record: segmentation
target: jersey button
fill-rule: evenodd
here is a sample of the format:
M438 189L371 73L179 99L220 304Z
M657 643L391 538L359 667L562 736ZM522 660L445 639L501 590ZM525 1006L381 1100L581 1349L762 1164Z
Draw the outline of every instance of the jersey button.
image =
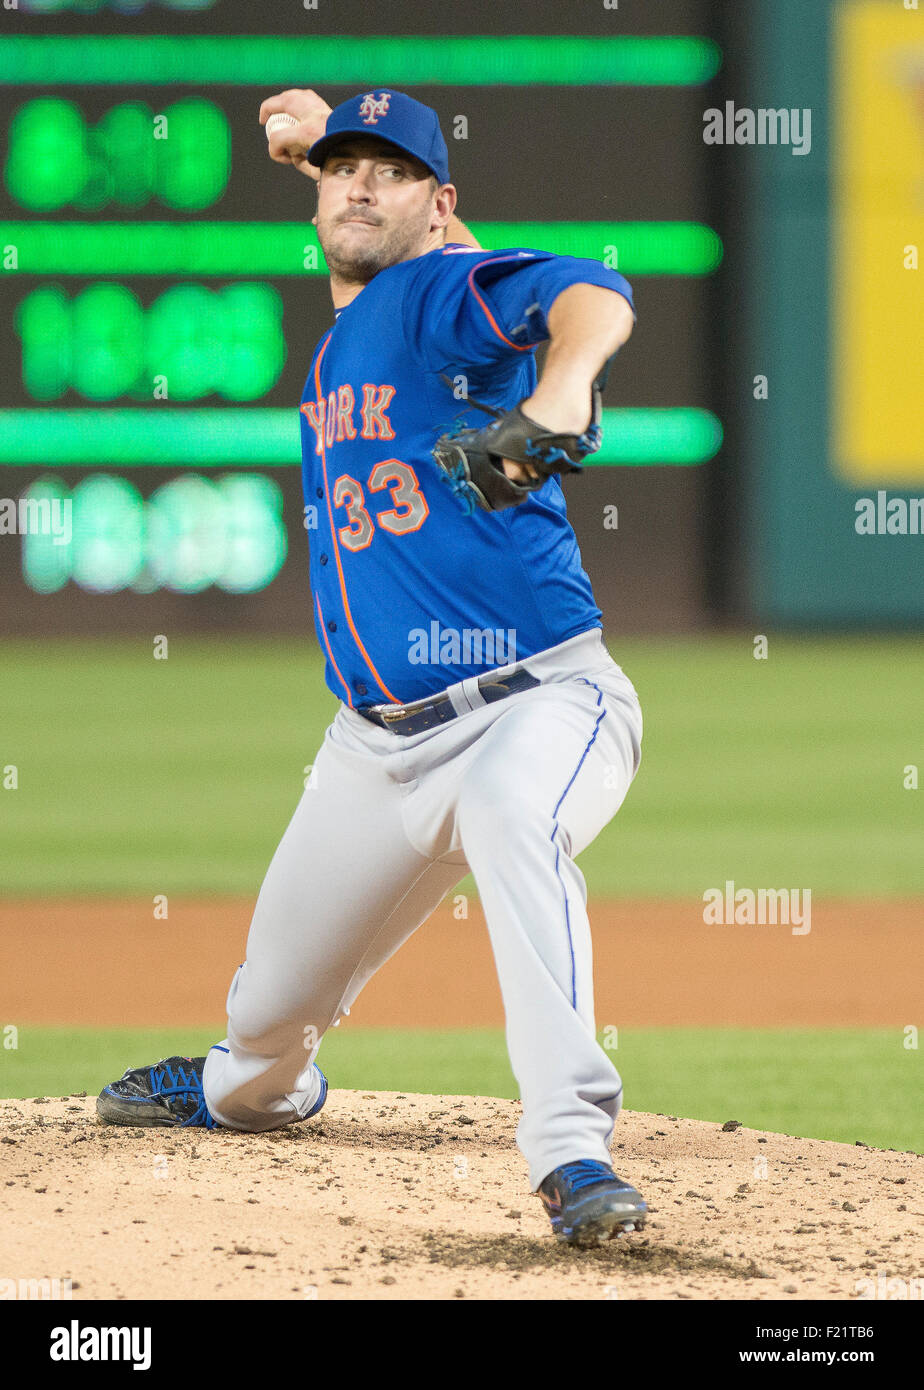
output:
M337 623L332 620L327 623L329 631L333 633L337 631Z
M323 554L319 557L319 561L322 566L328 564L328 558L327 554Z
M355 685L355 689L356 693L362 696L367 693L367 686L361 682L357 682Z
M323 498L323 488L319 486L316 490L316 494L318 498Z

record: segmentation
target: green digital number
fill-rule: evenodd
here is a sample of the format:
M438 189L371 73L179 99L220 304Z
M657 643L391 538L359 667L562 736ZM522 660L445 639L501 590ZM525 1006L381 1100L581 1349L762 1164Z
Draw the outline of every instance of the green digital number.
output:
M113 203L126 207L141 207L155 199L173 209L195 211L211 206L225 193L230 173L230 132L224 112L211 101L195 97L183 98L156 112L142 102L124 102L110 109L95 126L88 125L78 105L60 98L44 96L25 103L16 113L10 125L8 157L4 173L7 189L14 201L36 212L49 212L69 205L81 210L97 210Z
M17 307L13 325L22 343L22 376L24 388L35 401L58 401L70 388L90 401L106 401L128 396L139 400L192 401L214 393L232 401L254 401L265 395L278 382L286 357L282 325L283 303L274 287L261 283L236 283L215 291L198 285L177 285L164 292L146 311L129 288L116 284L93 284L71 299L60 285L45 285L31 292Z
M192 474L179 475L156 490L146 502L134 484L119 476L93 473L70 490L57 476L37 479L23 496L57 504L56 512L66 514L69 525L56 535L50 526L29 531L22 536L22 567L25 583L34 591L47 594L61 590L71 581L88 592L107 593L122 591L151 592L161 588L184 594L198 593L211 586L236 595L263 590L276 577L288 553L281 492L274 480L259 474L230 473L213 480Z

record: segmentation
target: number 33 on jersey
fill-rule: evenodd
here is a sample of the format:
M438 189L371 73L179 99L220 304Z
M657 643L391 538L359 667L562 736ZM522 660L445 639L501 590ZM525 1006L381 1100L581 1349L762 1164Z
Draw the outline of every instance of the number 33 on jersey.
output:
M345 508L347 524L336 529L340 544L352 553L364 549L373 541L376 524L397 536L420 528L430 513L413 466L397 458L387 458L376 463L369 474L367 485L370 492L390 491L393 507L378 512L375 520L367 508L362 483L349 473L340 473L332 484L331 495L334 508ZM353 420L354 394L350 385L342 385L321 400L304 402L300 407L316 437L316 446L323 458L334 443L357 439L357 430ZM360 438L367 440L392 440L395 436L386 412L396 390L391 385L377 387L367 383L363 387Z

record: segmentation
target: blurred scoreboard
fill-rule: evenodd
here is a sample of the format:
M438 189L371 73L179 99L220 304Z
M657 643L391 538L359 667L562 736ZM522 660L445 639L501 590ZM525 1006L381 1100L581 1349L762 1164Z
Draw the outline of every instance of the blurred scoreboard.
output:
M180 233L194 216L213 214L230 191L232 124L219 102L187 94L170 101L115 100L119 87L26 95L10 112L3 177L7 201L24 214L19 226L5 234L6 258L17 277L4 285L4 360L8 364L3 463L49 462L19 493L35 523L21 537L21 580L34 592L51 595L72 583L88 593L149 592L159 588L192 594L214 586L234 595L263 589L276 577L288 553L282 489L267 473L248 471L264 462L256 439L247 458L228 458L236 471L207 476L183 470L202 466L177 407L220 400L230 407L272 399L286 362L282 293L267 280L238 279L214 283L218 255L165 258L164 218L175 218ZM145 404L175 430L169 457L145 444L151 425ZM121 245L138 253L129 275L118 275ZM152 481L146 470L157 463L173 475ZM164 269L196 272L209 278L163 276ZM105 53L105 39L92 39L95 51ZM94 464L85 461L89 442Z
M0 103L4 136L0 216L0 580L19 603L5 606L0 627L24 630L43 619L94 621L81 596L256 595L279 583L288 559L293 603L307 584L299 463L298 403L315 343L333 320L324 262L311 220L317 203L313 181L268 161L257 112L263 97L288 86L316 86L333 105L364 86L404 86L440 111L463 216L486 246L529 245L606 260L633 279L692 286L690 305L723 256L696 175L703 87L719 68L722 55L707 36L646 33L578 37L369 35L377 6L367 6L363 38L301 32L247 35L226 30L254 22L248 5L203 0L20 0L21 21L0 33ZM698 464L715 455L722 428L703 400L696 362L704 347L693 334L659 345L620 378L619 406L607 404L605 464ZM577 125L602 124L618 87L621 97L620 150L608 172L632 194L615 200L571 158ZM528 131L500 200L484 165L501 157L512 111L529 128L532 108L543 110L547 133L531 154ZM680 172L674 191L639 177L640 154L654 119ZM549 154L556 162L554 191L534 176ZM440 71L439 85L421 85L421 75ZM58 20L29 28L29 14ZM581 206L596 220L573 220ZM379 6L384 31L392 7Z

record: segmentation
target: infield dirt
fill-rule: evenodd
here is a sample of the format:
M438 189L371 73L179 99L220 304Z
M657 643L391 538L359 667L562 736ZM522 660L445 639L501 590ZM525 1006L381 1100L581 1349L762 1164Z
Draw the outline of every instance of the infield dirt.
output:
M0 1176L5 1208L2 1278L71 1280L73 1298L234 1299L840 1299L921 1297L924 1157L626 1111L618 1120L613 1164L647 1196L651 1213L647 1229L587 1252L558 1245L537 1199L529 1193L514 1136L520 1103L497 1099L340 1091L314 1121L266 1134L114 1128L97 1123L94 1097L0 1101Z
M597 1022L618 1019L622 1026L903 1027L919 1013L922 961L920 900L821 900L814 905L811 933L796 937L788 926L708 926L702 920L702 900L596 900L591 904ZM19 1023L126 1027L223 1026L226 989L243 956L253 902L247 898L199 899L171 897L168 919L154 918L152 899L29 899L0 901L0 970L5 1018ZM481 905L474 899L460 921L446 901L367 985L351 1012L351 1027L503 1027L503 1008ZM53 969L36 969L37 962L53 962Z

